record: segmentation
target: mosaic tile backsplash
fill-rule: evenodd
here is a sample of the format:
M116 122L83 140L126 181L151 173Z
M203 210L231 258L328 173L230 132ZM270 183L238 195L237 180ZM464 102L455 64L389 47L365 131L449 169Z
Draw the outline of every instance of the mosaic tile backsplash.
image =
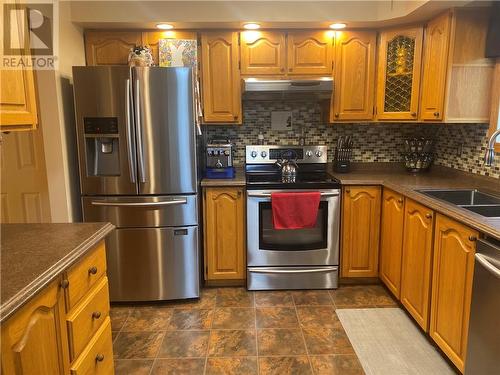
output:
M322 120L320 104L313 102L270 102L244 101L243 125L238 126L218 125L205 126L203 132L204 142L216 138L229 138L236 146L235 165L244 165L245 146L249 144L257 144L259 133L263 133L265 144L297 145L301 136L305 138L306 144L326 144L329 149L329 161L333 161L333 153L338 137L350 135L354 140L353 162L402 162L404 139L411 137L429 137L435 139L436 143L435 149L436 155L435 163L473 173L500 178L500 154L497 153L496 165L492 167L484 166L482 160L487 141L488 126L484 124L454 124L448 125L436 124L372 123L328 124ZM292 111L292 129L288 131L271 131L271 111Z

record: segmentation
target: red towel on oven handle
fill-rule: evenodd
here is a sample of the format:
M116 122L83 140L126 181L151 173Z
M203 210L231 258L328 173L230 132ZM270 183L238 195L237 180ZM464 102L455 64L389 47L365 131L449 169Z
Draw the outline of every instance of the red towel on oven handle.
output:
M314 227L316 223L321 196L320 192L279 192L271 193L271 200L273 221L274 229L298 229Z

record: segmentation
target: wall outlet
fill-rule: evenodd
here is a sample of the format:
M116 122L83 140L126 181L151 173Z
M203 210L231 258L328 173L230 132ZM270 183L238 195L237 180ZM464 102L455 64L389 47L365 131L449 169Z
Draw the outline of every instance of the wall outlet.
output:
M272 111L271 114L271 129L277 131L287 131L292 130L292 111Z

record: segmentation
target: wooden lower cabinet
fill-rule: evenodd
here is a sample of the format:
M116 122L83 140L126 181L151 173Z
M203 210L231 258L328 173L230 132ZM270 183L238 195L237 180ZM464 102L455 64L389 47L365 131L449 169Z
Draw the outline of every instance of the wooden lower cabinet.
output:
M476 240L478 236L478 232L451 219L441 215L437 215L435 228L432 287L430 330L430 336L460 371L464 372L467 347L468 329L470 310Z
M378 277L379 240L380 232L381 190L379 186L350 186L343 189L342 228L341 272L341 277Z
M2 374L15 375L49 374L54 375L61 374L110 375L114 373L113 354L109 313L109 299L107 278L105 274L105 257L104 242L102 242L68 270L58 277L4 323L1 328L1 364ZM97 275L94 271L97 266L102 267L99 280L87 287L83 280L91 278ZM70 296L80 295L78 300L73 299L71 308L69 302ZM86 293L73 292L75 288ZM78 269L86 272L75 273Z
M65 319L65 310L64 291L60 286L61 278L58 278L38 295L3 324L1 330L1 363L2 373L7 375L50 374L67 374L69 370L69 361L68 346Z
M380 254L379 277L393 294L399 299L400 293L401 267L403 240L404 211L405 203L403 196L389 189L384 189L383 193L382 202L381 232L380 249Z
M424 331L428 332L430 301L431 270L432 264L433 232L434 212L426 207L419 204L412 200L407 199L405 208L403 248L402 256L401 281L401 290L400 301L407 310Z
M246 270L245 202L245 193L243 188L239 187L225 187L221 188L206 188L204 192L204 232L205 254L205 280L209 281L222 280L244 280L246 275L245 268Z

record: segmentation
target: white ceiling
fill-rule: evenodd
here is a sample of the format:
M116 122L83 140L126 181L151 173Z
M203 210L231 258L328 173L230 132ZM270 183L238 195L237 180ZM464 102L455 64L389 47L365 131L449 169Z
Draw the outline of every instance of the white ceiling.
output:
M289 0L285 1L267 0L228 0L215 1L211 0L183 1L164 0L152 1L71 1L71 21L85 28L130 28L153 29L158 22L170 22L178 29L223 28L241 28L242 24L249 21L258 22L265 28L326 28L331 22L346 22L349 28L380 27L424 21L436 14L452 7L466 6L472 4L484 5L490 2L463 0L448 0L444 1L428 0L415 0L401 1L375 0L371 1L361 0Z

